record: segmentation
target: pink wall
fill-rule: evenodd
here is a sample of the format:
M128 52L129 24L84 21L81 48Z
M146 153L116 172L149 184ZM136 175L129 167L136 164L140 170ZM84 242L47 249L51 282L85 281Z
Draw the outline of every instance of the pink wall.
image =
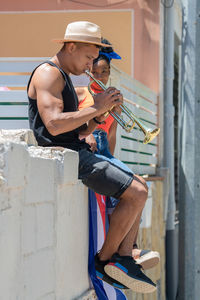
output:
M32 0L7 0L5 1L0 1L0 11L29 11L52 10L76 10L107 9L121 9L133 7L138 0Z
M142 82L156 92L160 91L159 90L159 66L160 32L160 23L159 25L160 12L159 1L155 0L138 0L136 5L134 7L135 14L134 43L134 77L138 80ZM143 5L138 3L143 2Z
M22 0L9 0L5 1L0 1L0 11L3 12L44 11L64 11L75 10L79 11L96 10L94 11L103 10L107 11L117 9L117 10L128 9L132 9L134 13L134 55L133 70L134 68L134 78L140 81L156 92L159 92L159 50L160 28L159 19L160 21L159 11L159 0L94 0L36 0L32 1ZM118 42L120 44L120 36ZM112 26L111 22L110 26Z

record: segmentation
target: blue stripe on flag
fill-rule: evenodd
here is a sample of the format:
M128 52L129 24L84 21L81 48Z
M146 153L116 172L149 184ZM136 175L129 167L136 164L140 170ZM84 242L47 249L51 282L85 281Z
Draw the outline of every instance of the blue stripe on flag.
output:
M119 290L115 289L116 291L116 299L119 300L127 300L127 299L124 293Z
M96 274L94 263L94 257L96 253L97 243L97 221L95 217L96 214L97 216L97 203L96 198L93 192L89 190L89 249L88 268L89 274L95 290L98 299L105 300L109 300L103 288L103 285L101 281L97 279Z
M105 283L103 286L103 281L98 279L96 276L96 274L94 262L94 257L97 251L97 247L98 243L97 238L97 229L98 231L97 224L97 202L94 191L89 190L89 257L88 268L90 277L95 290L97 296L99 300L127 300L127 299L123 292L117 289L116 289L110 285ZM109 295L113 294L114 298L110 299ZM106 290L104 289L104 285L106 285Z

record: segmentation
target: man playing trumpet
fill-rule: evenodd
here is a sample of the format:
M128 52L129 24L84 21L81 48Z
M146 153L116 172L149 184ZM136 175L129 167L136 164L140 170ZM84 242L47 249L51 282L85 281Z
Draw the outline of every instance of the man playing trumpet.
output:
M32 73L28 86L29 110L29 119L30 125L40 146L60 146L77 151L79 155L79 179L88 187L98 193L116 198L120 200L112 215L108 234L101 250L95 257L95 265L97 273L101 279L116 287L123 289L128 288L141 293L149 293L156 290L156 286L141 270L132 257L133 238L138 230L140 217L146 201L148 192L143 178L136 175L131 175L110 162L103 157L91 152L87 143L79 140L79 134L88 135L93 132L99 122L104 120L104 113L108 111L115 105L121 105L123 97L118 89L111 87L94 97L95 104L78 112L78 99L68 74L80 75L92 67L93 60L98 57L100 46L108 46L101 43L101 33L98 25L83 21L68 24L64 38L56 41L64 44L59 52L48 61L37 67Z

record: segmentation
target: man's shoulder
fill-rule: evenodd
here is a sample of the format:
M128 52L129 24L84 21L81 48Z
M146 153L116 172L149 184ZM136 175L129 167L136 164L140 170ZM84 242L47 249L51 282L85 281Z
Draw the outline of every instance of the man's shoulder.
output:
M50 75L49 76L59 77L57 76L62 76L60 70L57 68L51 65L46 62L42 63L44 64L39 65L35 72L36 75L41 76L45 74L46 76Z
M46 63L43 64L38 66L33 75L33 81L35 86L45 87L49 88L50 87L59 85L62 90L64 84L64 80L62 75L60 71L56 68Z

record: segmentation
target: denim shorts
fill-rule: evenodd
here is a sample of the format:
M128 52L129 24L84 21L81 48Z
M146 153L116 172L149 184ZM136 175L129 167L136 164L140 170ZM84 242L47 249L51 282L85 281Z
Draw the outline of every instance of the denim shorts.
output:
M116 165L123 170L127 172L132 176L133 176L133 174L132 170L128 168L128 166L124 164L124 163L117 159L110 153L108 140L107 135L107 134L105 131L99 130L98 129L94 131L93 134L97 143L97 147L98 151L96 153L106 156L112 163ZM108 212L111 212L113 208L115 208L119 201L119 200L113 197L108 197L106 203L106 205Z
M124 170L117 165L112 162L108 157L98 154L93 153L88 149L81 149L79 152L79 177L86 186L95 192L103 195L112 197L119 198L125 190L126 190L133 180L133 174Z
M110 153L108 140L107 138L107 134L105 131L99 130L95 130L93 133L94 136L97 143L97 147L98 151L94 153L96 153L102 155L108 158L111 162L130 174L133 175L133 171L126 165L124 163L117 159Z

